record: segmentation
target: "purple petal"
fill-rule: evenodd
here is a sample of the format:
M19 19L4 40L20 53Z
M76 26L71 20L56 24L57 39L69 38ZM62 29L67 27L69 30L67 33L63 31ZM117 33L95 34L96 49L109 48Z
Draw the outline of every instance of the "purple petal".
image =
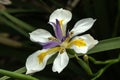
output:
M59 38L60 42L63 38L63 36L60 24L58 20L56 18L56 23L55 30L55 34L58 40Z
M66 36L63 36L63 39L61 41L63 42L69 35L69 31L67 31Z
M60 42L51 41L47 43L42 43L43 49L51 48L56 46L60 44Z

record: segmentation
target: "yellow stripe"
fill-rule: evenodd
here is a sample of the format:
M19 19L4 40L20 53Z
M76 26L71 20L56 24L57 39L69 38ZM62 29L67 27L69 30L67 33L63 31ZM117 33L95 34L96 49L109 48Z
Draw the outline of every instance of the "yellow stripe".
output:
M73 40L69 43L68 47L71 47L73 45L77 45L75 46L81 47L86 46L86 41L85 43L84 39L75 39L77 40Z
M40 55L38 55L39 63L42 63L46 55L47 56L49 54L51 54L60 50L60 47L54 47L56 48L52 48L44 52L40 53Z
M62 33L65 37L65 32L64 28L63 23L64 20L60 20L59 22L61 30L62 30Z
M61 29L63 26L62 27L63 20L60 20L59 22L60 24Z

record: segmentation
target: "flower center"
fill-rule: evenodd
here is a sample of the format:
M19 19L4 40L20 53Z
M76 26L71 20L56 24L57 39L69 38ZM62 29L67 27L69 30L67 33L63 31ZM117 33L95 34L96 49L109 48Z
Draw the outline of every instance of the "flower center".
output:
M60 44L61 48L65 48L63 49L68 48L68 44L69 44L70 37L69 36Z

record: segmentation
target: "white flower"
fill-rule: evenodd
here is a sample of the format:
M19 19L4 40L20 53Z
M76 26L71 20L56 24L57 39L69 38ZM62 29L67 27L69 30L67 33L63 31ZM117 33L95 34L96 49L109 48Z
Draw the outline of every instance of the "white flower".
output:
M47 63L48 59L52 56L57 53L58 54L53 63L53 67L52 68L53 72L57 72L60 73L67 65L69 61L69 58L67 54L66 49L71 48L69 49L74 49L75 52L79 54L79 53L83 53L83 54L87 53L87 51L95 46L98 42L98 41L93 38L90 34L86 34L81 36L75 36L86 31L90 29L96 20L92 19L93 18L89 18L83 19L78 21L70 32L66 30L67 23L71 20L72 16L71 12L67 10L61 8L54 11L50 16L49 23L52 25L55 32L55 37L53 36L47 31L43 29L38 29L30 33L30 39L35 42L39 42L43 47L43 49L35 52L27 58L26 65L27 70L26 74L34 73L40 71L44 69Z

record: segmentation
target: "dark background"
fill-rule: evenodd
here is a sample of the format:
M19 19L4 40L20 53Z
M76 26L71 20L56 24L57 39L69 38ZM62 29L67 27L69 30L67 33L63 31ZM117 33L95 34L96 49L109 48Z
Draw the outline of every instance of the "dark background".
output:
M25 65L26 58L35 51L39 49L41 49L41 45L34 43L29 40L29 33L34 30L39 28L43 28L48 30L52 33L54 32L48 23L48 22L50 14L56 9L58 8L62 8L71 10L73 16L72 20L68 23L68 28L71 29L78 20L91 17L95 19L96 19L96 21L93 27L88 31L85 33L90 33L95 39L102 40L116 37L120 36L120 9L120 0L71 0L10 0L12 1L12 5L6 5L6 11L10 14L27 23L34 27L33 28L33 29L28 30L22 29L26 33L21 33L21 32L10 25L10 23L14 23L12 20L9 24L7 21L11 21L9 19L4 16L5 15L0 14L0 33L1 39L4 35L5 37L3 38L14 41L12 42L14 43L7 41L3 41L3 43L0 39L0 68L10 70L15 70ZM74 58L70 60L69 64L61 74L53 73L51 69L52 64L47 66L43 71L34 74L33 76L40 77L40 80L90 80L88 76L84 71L78 64L76 60ZM120 64L118 63L117 63L108 68L102 75L101 77L96 80L119 80L120 78ZM89 55L92 56L98 60L106 60L116 58L120 52L119 48L118 50L112 50L101 52L95 54ZM91 66L94 72L95 72L100 68L104 66L105 65L95 65L91 63ZM24 46L20 46L18 45L14 46L15 42L17 42L23 45ZM71 6L71 4L75 1L79 1L73 6ZM19 27L19 25L15 24L13 24L17 27ZM70 5L69 2L71 1Z

